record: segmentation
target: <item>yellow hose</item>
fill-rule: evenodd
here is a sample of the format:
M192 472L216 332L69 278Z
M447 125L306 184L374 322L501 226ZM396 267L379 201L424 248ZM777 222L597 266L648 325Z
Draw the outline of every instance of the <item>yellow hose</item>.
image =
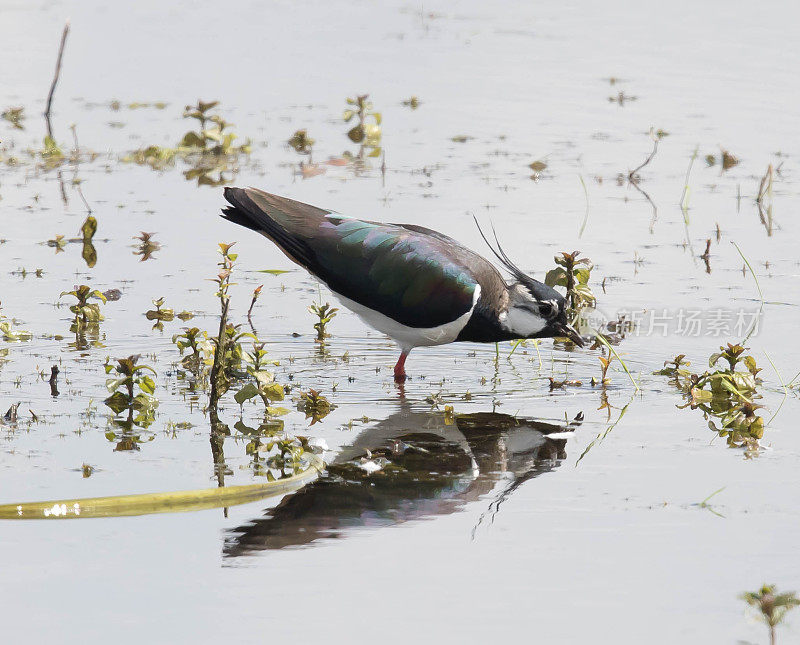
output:
M192 511L237 505L293 491L316 479L324 467L324 463L317 455L312 455L309 467L297 475L271 482L256 484L194 490L76 499L68 499L0 505L0 519L69 519L134 516L148 514Z

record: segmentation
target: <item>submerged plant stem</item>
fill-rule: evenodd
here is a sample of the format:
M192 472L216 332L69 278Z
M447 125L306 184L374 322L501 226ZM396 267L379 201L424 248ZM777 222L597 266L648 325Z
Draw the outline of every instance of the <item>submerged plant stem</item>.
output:
M212 423L212 431L215 431L219 422L217 406L220 397L219 388L219 382L226 342L225 333L229 304L230 300L227 296L223 296L222 303L219 329L210 376L210 385L209 412Z
M639 387L625 363L619 355L606 339L602 335L595 331L595 336L618 360L634 386L637 392L641 390Z

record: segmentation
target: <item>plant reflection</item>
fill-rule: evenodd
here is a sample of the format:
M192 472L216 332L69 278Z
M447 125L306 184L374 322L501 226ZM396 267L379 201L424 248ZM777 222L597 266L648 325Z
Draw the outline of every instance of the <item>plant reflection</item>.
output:
M260 551L310 545L324 538L344 537L352 529L382 527L462 511L465 505L491 493L500 481L506 482L488 510L494 515L503 501L528 480L555 469L565 457L566 438L549 438L550 434L573 430L581 424L581 414L572 422L552 423L489 412L452 416L442 412L413 413L403 410L370 427L361 434L332 461L325 476L284 499L265 516L231 530L224 547L224 555L236 557Z

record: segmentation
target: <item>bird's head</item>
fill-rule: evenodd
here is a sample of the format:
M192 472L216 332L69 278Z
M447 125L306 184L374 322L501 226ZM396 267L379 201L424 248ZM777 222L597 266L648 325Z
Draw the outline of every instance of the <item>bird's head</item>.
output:
M500 315L500 323L508 332L519 338L564 337L581 347L585 344L583 339L574 327L570 325L567 316L567 303L565 298L551 287L532 278L517 267L510 259L502 248L495 232L496 250L489 241L475 218L476 224L482 237L499 261L514 276L514 280L508 287L509 297L508 310Z
M516 280L509 286L509 308L501 317L501 324L510 332L520 338L564 337L582 347L584 343L579 333L569 324L567 316L567 303L564 297L552 288L526 275L515 275Z

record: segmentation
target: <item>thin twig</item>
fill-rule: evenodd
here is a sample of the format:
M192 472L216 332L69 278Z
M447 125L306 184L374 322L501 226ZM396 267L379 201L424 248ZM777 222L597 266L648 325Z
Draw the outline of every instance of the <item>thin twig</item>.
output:
M756 201L757 203L761 203L764 197L767 192L771 192L772 186L773 167L772 164L769 164L768 168L761 180Z
M63 55L66 41L70 26L69 20L67 21L63 29L54 76L50 88L47 100L46 107L44 114L46 122L48 137L53 138L51 122L50 117L53 98L55 89L60 75Z
M653 149L649 155L642 164L633 170L629 172L628 179L633 183L635 183L635 176L638 172L640 170L650 163L654 157L657 151L658 145L658 139L653 133L653 128L651 127L650 131L650 135L653 140L654 144Z
M635 181L630 181L631 185L643 195L652 207L653 213L649 229L649 233L653 234L656 221L657 221L658 215L657 207L647 192L640 187Z

